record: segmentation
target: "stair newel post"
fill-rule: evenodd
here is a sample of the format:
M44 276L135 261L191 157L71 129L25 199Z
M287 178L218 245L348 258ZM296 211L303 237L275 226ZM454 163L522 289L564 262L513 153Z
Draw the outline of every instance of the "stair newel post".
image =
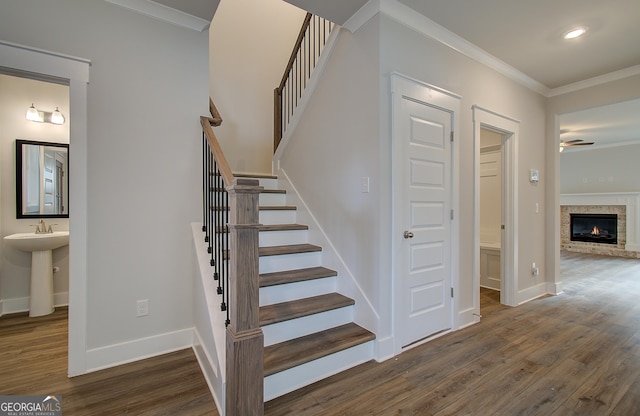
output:
M229 197L230 216L229 221L230 278L228 287L230 299L228 306L230 323L226 330L226 416L264 415L263 378L263 332L259 325L259 284L258 279L259 269L258 234L259 216L258 199L261 188L257 180L241 179L236 178L231 185L226 187Z

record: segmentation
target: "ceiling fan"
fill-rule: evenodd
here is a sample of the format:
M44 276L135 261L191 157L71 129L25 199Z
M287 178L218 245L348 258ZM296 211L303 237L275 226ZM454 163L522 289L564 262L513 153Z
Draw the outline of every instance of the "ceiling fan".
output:
M560 144L560 152L562 152L564 147L579 146L585 146L592 145L595 143L593 142L587 142L582 139L572 139L574 140L561 141Z

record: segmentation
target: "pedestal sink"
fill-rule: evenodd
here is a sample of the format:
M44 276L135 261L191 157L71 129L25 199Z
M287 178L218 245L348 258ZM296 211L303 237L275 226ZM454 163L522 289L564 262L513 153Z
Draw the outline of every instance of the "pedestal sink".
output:
M57 231L50 233L20 233L9 235L4 237L5 242L12 247L19 250L32 253L30 299L30 310L29 315L33 317L50 314L54 311L53 300L53 279L52 250L68 245L69 241L69 231Z

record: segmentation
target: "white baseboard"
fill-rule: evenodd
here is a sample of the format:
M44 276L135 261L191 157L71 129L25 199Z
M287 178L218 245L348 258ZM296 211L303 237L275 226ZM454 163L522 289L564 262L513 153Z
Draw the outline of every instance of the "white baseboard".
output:
M194 332L193 328L189 328L181 330L106 346L87 350L86 355L86 363L87 373L128 363L192 347L194 342Z
M480 321L480 317L476 313L476 308L469 308L459 312L458 315L457 327L453 329L456 331L462 329L477 323Z
M547 289L547 284L548 283L544 282L537 285L528 288L518 292L517 297L516 304L520 305L540 297L548 294Z
M563 293L563 283L561 282L548 282L546 283L547 289L547 293L548 293L552 295L558 295L562 293Z
M3 302L3 314L11 314L24 312L28 312L29 310L30 297L24 297L20 298L4 299Z
M396 355L394 351L394 336L390 336L380 339L376 338L374 345L374 359L378 362L382 362L394 357Z
M0 315L27 312L30 310L30 297L26 297L7 299L0 300ZM67 306L69 303L69 296L68 292L54 293L54 306L56 307Z

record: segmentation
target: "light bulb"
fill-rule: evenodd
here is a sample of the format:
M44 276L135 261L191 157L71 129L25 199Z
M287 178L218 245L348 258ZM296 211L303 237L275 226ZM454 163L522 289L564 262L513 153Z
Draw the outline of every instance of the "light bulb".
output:
M56 110L52 113L51 118L51 122L54 124L60 125L64 124L65 120L64 117L57 107L56 106Z
M32 104L27 111L26 115L26 119L31 121L42 122L43 122L43 120L40 116L39 112L38 111L35 107L33 103Z

